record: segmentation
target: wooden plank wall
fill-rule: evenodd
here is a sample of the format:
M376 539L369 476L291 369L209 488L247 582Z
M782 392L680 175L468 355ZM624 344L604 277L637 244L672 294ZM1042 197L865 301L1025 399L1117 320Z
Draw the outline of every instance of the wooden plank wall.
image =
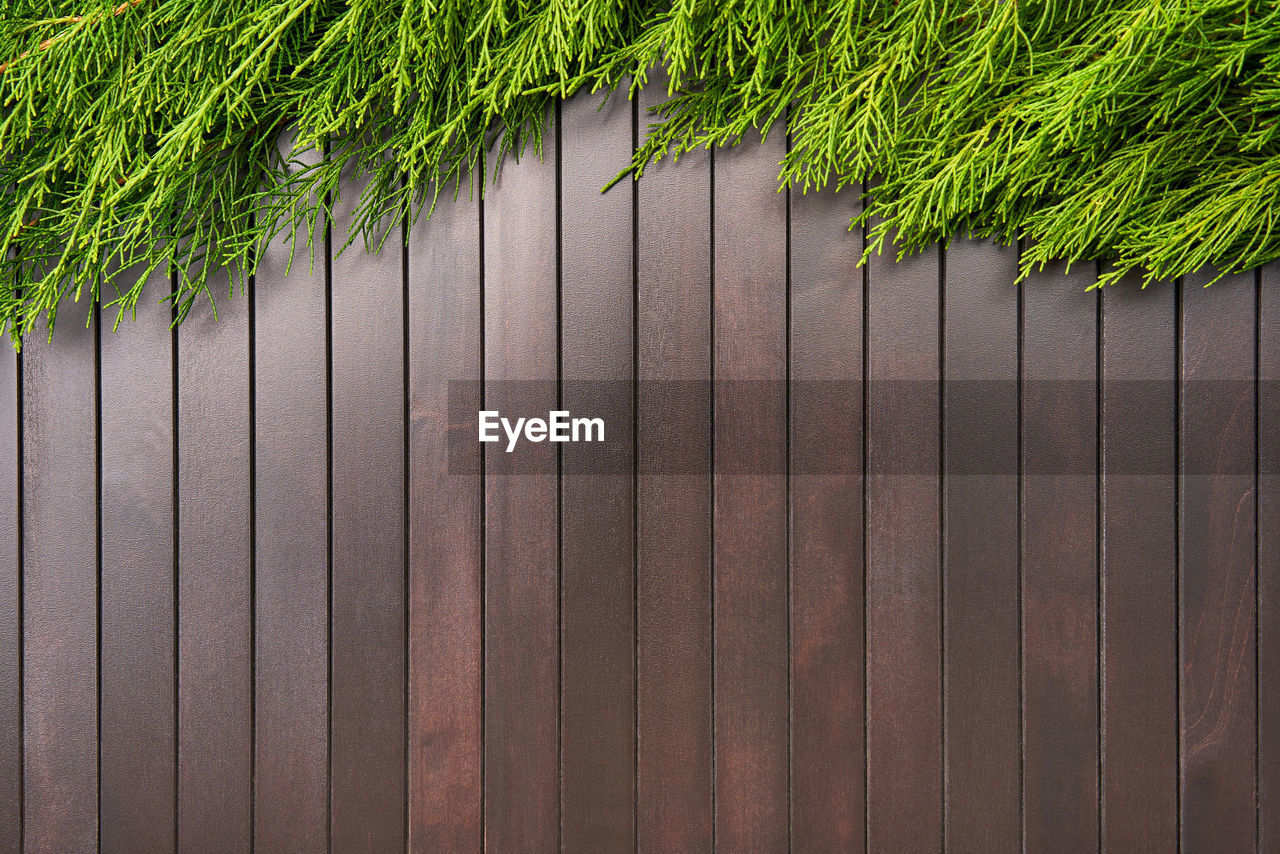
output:
M876 255L862 268L857 194L776 192L775 171L788 143L782 126L740 148L698 152L599 193L626 164L664 87L656 80L635 103L581 97L555 106L541 154L506 163L483 200L464 191L429 220L394 224L382 253L336 252L360 188L350 181L308 247L271 246L250 291L169 331L169 308L150 304L114 335L68 305L54 335L0 361L0 594L0 852L415 852L1174 852L1280 851L1280 266L1201 287L1205 279L1092 291L1099 269L1049 267L1016 288L1018 249L962 238L900 262ZM533 444L514 452L475 440L479 409L527 415L559 408L606 419L604 446Z

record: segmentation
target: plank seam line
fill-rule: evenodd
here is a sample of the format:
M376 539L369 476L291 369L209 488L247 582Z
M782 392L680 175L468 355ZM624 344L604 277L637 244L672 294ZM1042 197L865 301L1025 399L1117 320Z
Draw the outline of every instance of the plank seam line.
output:
M1097 808L1098 814L1097 843L1099 852L1104 851L1105 809L1105 697L1106 686L1105 673L1105 592L1106 578L1104 570L1105 546L1105 504L1104 449L1105 437L1103 415L1104 349L1104 333L1103 292L1100 287L1095 294L1095 446L1095 596L1096 696ZM1095 265L1095 276L1101 276L1101 262Z
M869 748L869 690L870 648L867 601L869 556L869 462L870 447L869 424L869 287L870 283L869 264L863 263L861 267L862 301L862 363L861 367L862 379L861 398L862 454L861 465L862 485L862 601L862 721L863 785L862 789L863 833L863 852L870 852L869 791L870 787ZM860 227L862 259L867 251L867 225L864 221ZM860 208L865 205L867 186L863 181L861 188Z
M1026 702L1025 665L1024 560L1025 538L1024 509L1025 476L1023 435L1024 429L1025 317L1025 301L1026 287L1024 282L1013 285L1016 289L1016 447L1016 599L1017 623L1018 723L1018 817L1019 851L1026 850ZM1019 241L1014 246L1016 263L1020 266L1023 242Z
M487 660L487 453L483 448L478 451L479 463L478 503L479 551L480 665L479 776L479 840L481 852L487 850L486 793L487 743L486 738ZM485 244L484 177L482 173L477 191L478 247L477 258L479 318L478 361L481 407L485 407L486 386L485 341L486 334L485 315L486 282L485 275Z
M256 275L250 275L247 280L248 394L249 445L248 456L249 493L248 499L249 569L249 714L250 721L249 744L250 749L249 800L249 851L255 851L257 830L256 813L257 798L256 779L258 761L257 750L257 584L257 476L256 358Z
M632 849L635 854L639 852L640 733L639 686L639 589L640 546L639 509L640 492L639 445L639 366L640 354L639 331L639 204L638 181L633 178L631 202L632 300L632 434L632 598L633 732ZM633 157L638 147L639 95L631 99L631 145Z
M25 768L26 754L25 721L25 632L24 609L25 563L24 510L25 475L24 386L23 380L24 366L23 356L20 349L15 356L14 367L15 371L16 465L16 514L17 580L16 602L17 606L18 734L18 836L19 850L25 850Z
M25 850L26 747L25 714L25 623L24 619L25 601L25 565L24 510L25 474L24 457L25 444L24 427L23 358L20 351L16 357L16 399L17 513L17 569L18 699L19 790L18 795L18 836L20 850Z
M1174 282L1174 329L1175 335L1174 396L1174 559L1174 599L1175 721L1176 766L1175 815L1177 850L1182 852L1183 836L1182 788L1183 782L1182 705L1182 625L1183 611L1181 603L1183 562L1182 547L1182 441L1183 416L1182 409L1184 306L1183 295L1184 279L1180 278Z
M1254 455L1255 459L1254 484L1254 535L1255 539L1254 558L1254 710L1255 714L1254 779L1255 843L1258 851L1262 851L1262 806L1261 802L1262 776L1261 754L1263 734L1261 708L1262 659L1260 649L1263 640L1260 621L1261 615L1261 515L1260 511L1262 478L1261 457L1261 358L1262 312L1261 268L1254 268L1255 305L1254 370Z
M180 837L180 752L181 746L180 721L180 657L181 653L180 634L181 595L180 582L180 505L179 366L178 327L172 323L177 319L177 305L172 303L170 338L172 456L171 460L172 522L171 534L173 603L172 607L173 675L173 790L173 844L176 851ZM178 285L178 274L175 266L170 267L171 292L175 292Z
M716 628L715 624L716 604L716 440L716 328L715 305L716 280L715 271L715 146L709 149L709 324L708 374L709 378L709 523L710 583L709 588L710 648L710 740L711 850L716 851L717 832L716 695Z
M401 217L402 283L401 328L402 360L402 581L402 664L403 714L402 730L403 770L403 828L404 850L408 853L410 844L410 720L411 708L410 685L410 606L411 584L410 521L411 483L410 436L411 422L410 418L409 355L409 217L407 213Z
M95 577L96 665L96 776L95 833L97 851L102 851L102 661L103 657L102 592L103 561L102 518L102 489L103 475L102 452L102 386L100 309L96 302L90 305L90 314L93 324L94 372L95 534L95 554L96 568Z
M785 397L785 519L786 619L787 680L787 804L788 852L792 851L794 828L793 779L793 735L792 610L793 561L792 556L792 521L793 497L791 472L792 464L791 380L792 376L792 195L789 185L785 191L785 305L784 309L785 365L784 393ZM784 146L789 154L791 148L790 131L788 127Z
M945 852L946 848L948 807L946 691L947 681L946 630L947 626L946 601L946 542L947 526L946 503L947 476L946 431L946 255L944 246L938 245L938 306L937 329L938 427L939 480L937 485L938 535L938 558L939 652L939 743L941 832L940 849Z
M326 729L325 833L326 852L332 852L332 811L333 659L333 412L332 296L332 193L326 193L324 223L325 350L326 486ZM325 155L329 151L325 143Z
M563 445L556 445L556 566L557 681L558 687L556 702L557 783L556 796L557 826L557 850L563 851L564 835L564 792L563 709L564 689L563 598L564 594L563 575ZM555 281L556 388L557 409L563 409L563 227L562 98L557 98L554 109L555 173Z

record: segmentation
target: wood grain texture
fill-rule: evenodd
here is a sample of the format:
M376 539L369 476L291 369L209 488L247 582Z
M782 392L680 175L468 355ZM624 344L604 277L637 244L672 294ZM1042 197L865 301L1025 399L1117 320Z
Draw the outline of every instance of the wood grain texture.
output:
M562 851L589 854L633 851L635 802L634 513L632 381L633 369L633 182L621 182L604 195L599 190L629 164L632 148L632 109L627 100L583 95L565 102L562 108L562 159L572 167L562 172L561 248L561 408L579 416L604 418L606 445L569 444L562 447L565 473L562 482L561 753Z
M331 483L331 614L330 843L332 852L399 851L405 846L406 803L405 550L403 230L396 223L378 254L365 253L356 245L332 259L330 285L332 464ZM342 199L335 205L332 234L346 235L363 184L350 178L341 186Z
M680 851L695 854L712 850L711 685L711 553L710 350L711 154L699 150L682 157L679 165L661 161L650 168L638 186L637 259L638 401L637 662L638 844L644 854ZM648 124L647 110L662 101L663 81L653 78L640 96L640 124Z
M868 473L866 519L867 819L867 850L938 851L942 845L942 771L940 525L940 340L939 252L935 247L897 264L887 255L874 255L868 262L867 358L868 362L867 462Z
M1103 290L1102 365L1102 648L1102 835L1104 851L1165 852L1178 848L1178 791L1176 472L1176 293L1174 285L1159 284L1140 290L1138 280L1127 279Z
M0 357L0 851L4 854L21 854L22 747L21 662L22 640L21 636L20 587L21 583L19 497L19 461L23 451L18 445L19 427L19 366L16 354L6 353Z
M32 854L92 851L97 847L98 778L97 749L98 702L97 673L96 410L95 330L86 327L87 297L62 309L52 342L37 333L23 350L22 369L24 462L27 467L38 467L39 476L23 478L23 722L24 732L23 851Z
M459 199L442 203L430 220L420 219L409 231L410 544L409 633L409 848L415 854L481 851L483 844L482 809L483 598L480 446L476 439L476 414L481 408L481 331L480 202L463 191Z
M1021 564L1022 572L1023 805L1026 850L1072 854L1098 850L1099 843L1098 666L1098 483L1097 338L1100 293L1087 290L1096 280L1096 271L1091 265L1055 265L1033 273L1021 287L1023 300Z
M159 300L171 290L169 277L163 269L151 275L134 320L125 320L114 334L104 328L101 340L101 683L101 786L100 844L103 854L173 852L176 808L175 626L174 505L174 369L170 305Z
M1181 439L1179 526L1181 793L1181 847L1184 852L1243 852L1256 850L1256 605L1255 426L1256 291L1252 272L1229 277L1210 288L1203 287L1211 276L1189 276L1182 284Z
M184 854L238 854L251 849L252 703L251 608L249 335L247 298L240 292L229 298L226 273L217 274L209 286L217 301L217 319L207 304L196 306L178 331L178 539L179 543L178 628L178 850Z
M1259 364L1258 437L1259 441L1258 484L1258 657L1259 849L1269 850L1280 845L1280 265L1272 264L1260 270L1258 346Z
M790 396L791 822L792 852L863 852L865 843L864 786L863 549L863 275L857 265L862 247L861 228L849 233L849 222L861 208L855 193L826 191L791 195L790 244Z
M789 836L789 701L786 432L786 199L770 183L785 152L784 130L777 126L761 145L752 140L739 149L717 149L714 174L713 365L715 487L714 492L714 733L716 850L727 852L785 851Z
M431 218L394 227L377 255L356 244L335 259L322 232L314 270L303 248L286 276L287 245L267 247L250 298L215 277L218 318L202 303L175 335L167 306L149 302L117 335L85 328L85 302L64 307L53 344L33 335L21 356L0 360L0 852L692 852L1271 852L1280 836L1280 436L1280 266L1201 285L1122 282L1091 293L1098 268L1051 266L1014 286L1014 251L968 240L858 267L857 192L777 193L784 137L691 153L604 193L666 89L656 75L635 104L585 95L557 105L541 151L506 163L486 197L442 198ZM560 408L606 420L604 444L481 444L475 433L480 409L526 418ZM332 237L345 239L360 185L344 179Z
M495 851L550 851L559 848L559 591L558 494L555 445L527 444L512 455L493 444L486 445L485 638L485 843ZM548 123L541 159L530 151L517 162L507 161L485 200L484 244L485 354L485 408L528 416L554 409L558 368L557 335L557 150L553 124Z
M1020 850L1020 732L1018 494L1018 321L1015 249L959 238L947 246L945 263L943 353L945 391L943 540L945 817L947 849L1012 852Z
M293 241L279 241L263 250L255 280L255 411L255 731L254 850L299 854L324 850L328 839L328 448L326 243L322 219L310 251L303 232Z

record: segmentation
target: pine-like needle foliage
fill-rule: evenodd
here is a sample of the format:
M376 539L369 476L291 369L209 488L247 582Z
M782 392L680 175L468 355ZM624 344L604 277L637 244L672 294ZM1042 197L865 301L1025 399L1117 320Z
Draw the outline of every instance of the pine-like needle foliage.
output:
M870 184L873 248L893 234L903 252L961 233L1029 242L1023 270L1051 258L1110 260L1114 276L1138 269L1150 279L1167 279L1213 263L1226 273L1280 257L1272 216L1280 186L1280 22L1275 0L634 0L0 0L0 318L18 342L69 294L88 295L124 315L136 304L150 270L174 269L178 318L208 292L208 277L218 266L231 268L233 287L252 271L256 250L283 229L312 233L346 176L363 173L367 182L351 237L377 243L397 218L418 216L443 189L479 184L488 148L517 153L540 140L549 99L587 88L637 90L655 66L665 66L674 96L653 121L634 168L703 145L734 143L747 129L789 126L791 142L780 179L802 189ZM294 152L279 152L277 138L294 126ZM296 155L316 148L327 155L304 166Z

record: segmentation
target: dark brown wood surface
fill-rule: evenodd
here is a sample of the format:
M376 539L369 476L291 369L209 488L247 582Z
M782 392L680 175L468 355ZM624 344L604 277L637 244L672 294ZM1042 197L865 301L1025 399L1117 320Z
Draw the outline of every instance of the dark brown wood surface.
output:
M363 252L359 245L331 259L330 293L332 470L330 484L332 549L330 631L330 848L335 853L402 850L406 835L406 670L405 438L403 229L392 222L384 250L376 255ZM333 234L345 235L362 186L350 183L334 209Z
M480 200L464 188L456 201L442 203L441 216L420 219L408 233L409 412L410 416L409 499L409 849L416 854L480 850L483 840L482 790L483 768L483 540L481 447L476 440L476 412L481 409L482 323ZM461 401L451 410L450 399Z
M712 851L711 478L711 181L712 153L698 151L676 163L662 162L648 170L637 186L637 442L639 457L637 508L637 836L641 852L685 851L695 854ZM662 102L665 82L656 77L640 95L640 127L647 125L647 110Z
M24 468L40 465L40 476L24 476L22 486L22 546L23 810L22 825L23 851L44 854L96 850L98 810L98 565L95 503L97 499L97 414L95 329L86 327L87 298L60 312L62 321L52 342L37 334L22 353L22 428Z
M496 851L554 851L560 846L560 606L559 494L556 447L545 442L525 445L511 455L494 443L485 447L485 845ZM559 256L558 249L558 149L554 118L543 138L541 158L530 149L518 162L508 159L485 199L484 244L484 408L530 415L551 410L557 405Z
M1258 433L1258 538L1257 542L1258 580L1258 742L1259 848L1264 851L1280 845L1280 427L1280 331L1280 266L1271 264L1259 271L1258 354L1259 390L1257 427Z
M943 775L941 559L941 427L940 252L934 247L899 264L884 254L873 255L867 265L867 486L864 522L866 533L866 850L938 851L943 845Z
M1099 526L1101 541L1101 839L1105 851L1175 851L1178 845L1177 572L1177 289L1166 283L1140 290L1138 280L1127 280L1103 291L1100 341L1102 502Z
M634 296L633 223L634 182L622 182L603 195L599 190L631 162L633 122L631 104L623 99L584 95L564 103L562 113L560 352L561 410L605 418L607 446L563 445L564 476L561 485L561 743L562 851L583 853L634 849L635 759L635 587L633 447Z
M6 353L0 360L0 409L7 416L0 419L0 853L17 854L21 851L22 739L21 657L21 600L19 490L21 482L20 465L22 450L19 446L19 366L17 356Z
M176 805L174 786L177 742L174 669L176 663L174 493L174 354L170 306L159 301L170 283L166 269L150 274L148 298L138 308L136 321L101 339L101 631L100 767L101 777L100 847L102 852L166 852L174 850Z
M208 303L198 304L178 332L177 348L178 538L177 620L178 624L178 826L177 849L184 854L240 854L252 848L253 598L252 594L250 341L248 304L243 294L237 299L221 298L216 318ZM209 285L216 299L225 296L229 287L226 274L217 274Z
M626 164L666 86L653 77L635 104L588 94L557 106L540 148L506 162L484 197L448 186L431 218L393 224L378 254L357 244L338 255L361 184L344 180L331 231L321 219L314 266L301 243L287 275L288 245L267 246L250 295L229 295L226 274L175 334L161 271L119 333L85 324L85 301L64 308L52 344L37 334L0 364L0 852L548 852L1179 852L1273 851L1280 836L1280 296L1279 269L1141 287L1130 279L1095 292L1096 265L1050 266L1015 285L1017 249L966 238L901 259L864 252L856 190L777 191L786 134L696 152L599 192ZM526 418L558 409L606 420L604 444L479 443L479 410Z
M1020 851L1020 775L1019 570L1018 529L1019 320L1015 249L958 238L945 250L942 360L944 387L943 442L943 603L945 843L948 850L998 852Z
M790 196L790 514L791 844L794 852L862 852L864 848L864 669L863 392L864 279L857 264L862 246L861 233L833 241L858 211L857 197L828 190Z
M1081 854L1099 849L1098 622L1098 329L1100 293L1087 289L1097 281L1093 265L1078 265L1069 270L1060 264L1035 272L1022 287L1021 440L1021 533L1022 807L1025 850Z
M1229 277L1219 287L1205 288L1210 276L1189 277L1182 283L1180 385L1180 402L1179 591L1181 848L1187 852L1242 852L1255 850L1257 725L1256 660L1256 401L1257 311L1254 273Z
M254 749L254 850L304 853L324 850L328 834L329 619L328 490L327 298L325 221L321 218L309 249L303 232L293 241L279 241L264 250L254 283L254 498L255 522Z
M785 151L784 130L778 125L764 142L717 151L713 180L713 459L714 463L713 628L715 835L717 851L744 852L784 850L787 844L789 823L789 694L786 427L787 314L786 200L770 182Z

